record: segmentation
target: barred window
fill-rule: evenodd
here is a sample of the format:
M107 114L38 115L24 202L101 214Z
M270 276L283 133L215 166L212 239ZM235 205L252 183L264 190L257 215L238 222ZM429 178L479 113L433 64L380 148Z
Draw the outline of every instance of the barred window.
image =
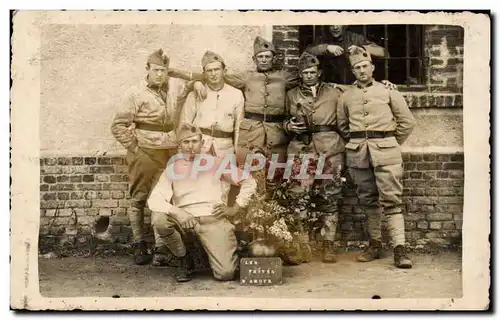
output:
M374 78L380 80L387 79L395 84L416 87L422 86L425 82L425 66L427 62L424 53L424 46L423 27L420 25L349 25L346 29L352 32L362 35L368 40L384 48L389 57L381 58L383 57L373 59L375 67ZM329 39L333 39L327 26L299 26L300 52L303 52L308 46L322 42L327 44ZM346 70L342 83L348 83L351 77L350 70Z

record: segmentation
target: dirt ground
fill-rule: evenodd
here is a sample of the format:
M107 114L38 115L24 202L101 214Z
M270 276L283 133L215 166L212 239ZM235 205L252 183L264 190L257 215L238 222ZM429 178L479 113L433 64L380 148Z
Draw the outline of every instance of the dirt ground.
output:
M457 298L462 296L461 252L444 252L437 254L410 254L414 264L414 269L401 270L394 267L392 263L392 255L388 254L385 258L369 263L359 263L355 261L356 252L346 252L339 255L339 261L334 264L324 264L317 259L310 263L297 266L283 267L283 284L271 287L242 287L237 281L221 282L214 280L208 269L197 274L192 282L178 284L172 278L173 268L157 268L149 266L136 266L131 263L131 257L125 256L78 258L73 257L48 259L40 257L39 262L40 293L47 297L62 297L95 296L106 297L117 296L124 297L171 296L223 296L313 298L371 298L376 295L382 298Z

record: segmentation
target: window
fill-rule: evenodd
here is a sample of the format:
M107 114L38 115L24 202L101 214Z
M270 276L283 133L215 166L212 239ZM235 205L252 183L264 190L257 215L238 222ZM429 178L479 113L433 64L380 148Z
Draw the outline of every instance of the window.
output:
M365 36L365 38L384 48L389 54L389 58L374 58L375 69L374 76L376 80L380 80L387 79L395 84L413 86L425 84L425 69L426 62L424 52L424 46L423 27L420 25L350 25L345 29ZM333 38L329 30L328 26L301 26L299 30L300 52L302 52L309 46L313 44L328 43ZM347 64L346 71L341 77L341 83L349 83L352 79L352 75ZM325 70L326 81L334 81L328 79L329 70ZM329 65L325 64L323 69L327 69Z

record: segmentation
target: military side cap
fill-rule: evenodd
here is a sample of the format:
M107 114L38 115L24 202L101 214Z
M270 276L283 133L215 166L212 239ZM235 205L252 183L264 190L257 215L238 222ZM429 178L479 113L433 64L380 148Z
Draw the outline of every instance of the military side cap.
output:
M276 54L276 50L273 44L260 36L258 36L255 38L254 45L254 55L256 55L261 52L270 51L271 51L275 54Z
M202 134L200 129L196 126L190 123L184 122L179 125L179 126L177 134L177 138L178 142L179 142L185 139Z
M169 59L167 55L165 54L164 53L162 49L159 49L155 51L148 57L148 63L150 64L154 64L166 67L168 67L169 61Z
M299 70L300 71L301 71L314 66L319 66L319 61L317 57L307 52L304 52L300 57L298 62Z
M349 56L350 65L353 66L358 63L364 61L368 61L372 62L371 56L369 52L363 49L358 49L357 47Z
M225 63L222 57L218 54L211 51L206 51L203 57L202 58L202 66L204 69L206 65L210 63L217 62Z

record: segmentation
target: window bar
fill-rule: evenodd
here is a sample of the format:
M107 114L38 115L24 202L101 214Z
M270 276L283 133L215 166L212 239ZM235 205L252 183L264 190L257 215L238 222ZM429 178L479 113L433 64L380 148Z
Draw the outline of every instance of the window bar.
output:
M425 48L424 28L425 27L421 26L418 27L420 39L419 46L420 53L419 56L420 56L419 63L419 84L425 84L425 76L426 78L425 71L425 67L427 66L427 62L425 52Z
M406 80L407 86L410 86L410 25L406 25L406 69Z
M385 80L389 80L389 59L388 40L388 25L384 25L384 45L386 56L384 60L384 62Z
M365 25L363 25L363 35L365 38L366 40L367 38L367 26Z

